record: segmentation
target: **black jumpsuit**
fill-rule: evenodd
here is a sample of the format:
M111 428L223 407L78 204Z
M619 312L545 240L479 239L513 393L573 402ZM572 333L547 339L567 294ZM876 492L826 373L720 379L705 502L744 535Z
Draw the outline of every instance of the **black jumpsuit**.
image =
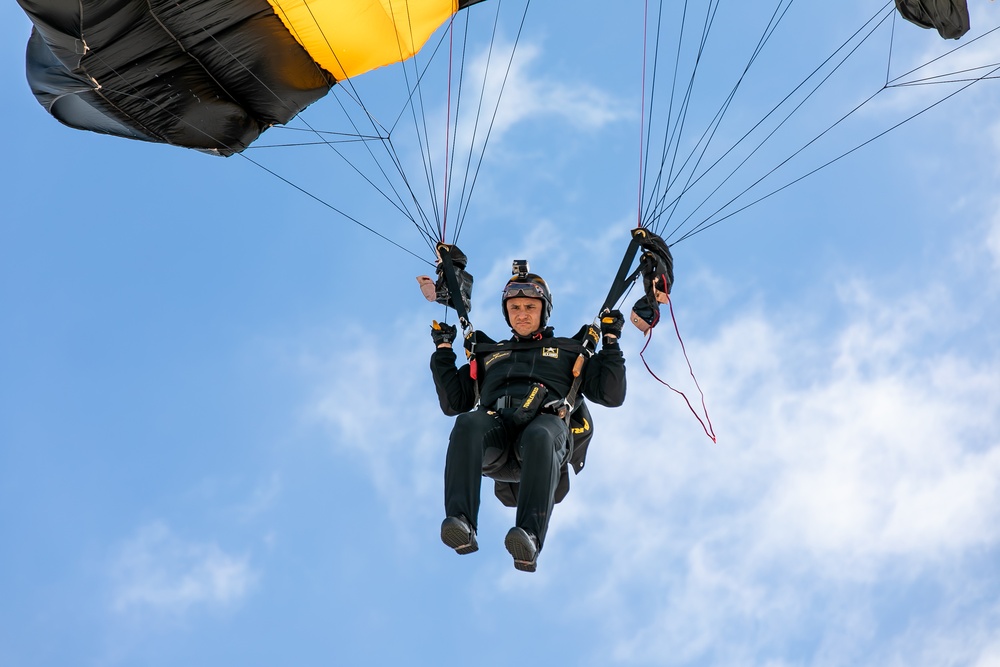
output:
M458 416L450 438L445 467L445 516L465 515L475 530L480 502L481 477L485 475L506 481L519 481L516 518L517 526L535 535L541 549L554 503L554 497L561 470L570 456L571 442L568 424L554 414L543 412L521 429L514 427L507 417L526 395L533 383L542 383L548 391L545 401L566 397L572 384L572 369L581 347L579 338L555 338L550 327L530 339L515 338L491 345L480 345L476 358L481 403L476 411L476 381L472 377L469 363L456 369L456 354L451 348L438 348L431 357L431 368L441 407L445 414ZM624 358L617 343L604 345L586 364L579 392L589 400L608 407L618 407L624 402L626 387Z

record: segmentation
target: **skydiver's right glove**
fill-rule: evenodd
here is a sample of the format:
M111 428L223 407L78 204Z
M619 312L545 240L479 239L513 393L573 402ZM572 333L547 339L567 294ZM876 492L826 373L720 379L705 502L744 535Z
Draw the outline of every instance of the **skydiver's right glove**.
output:
M614 344L621 336L625 320L623 315L618 309L613 310L607 310L601 315L600 326L603 339L605 344Z
M444 344L452 344L457 335L457 327L446 323L440 323L435 320L431 326L431 335L436 347L439 347Z

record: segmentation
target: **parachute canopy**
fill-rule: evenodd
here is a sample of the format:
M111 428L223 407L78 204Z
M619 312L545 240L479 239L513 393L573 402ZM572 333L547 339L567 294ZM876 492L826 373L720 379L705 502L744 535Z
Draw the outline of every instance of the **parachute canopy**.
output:
M242 151L269 126L288 122L308 105L325 95L336 82L408 58L417 52L434 31L459 10L480 0L163 0L17 0L34 23L26 54L27 79L36 98L59 121L78 129L198 149L229 155Z
M958 39L970 30L970 18L966 0L895 0L897 9L904 18L924 28L936 28L942 38L951 39Z

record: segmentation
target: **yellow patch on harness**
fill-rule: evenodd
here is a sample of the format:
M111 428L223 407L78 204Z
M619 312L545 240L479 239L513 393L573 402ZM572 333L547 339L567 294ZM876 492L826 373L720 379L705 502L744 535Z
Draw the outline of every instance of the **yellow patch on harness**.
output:
M484 363L486 368L487 368L495 362L509 356L513 353L509 351L500 351L492 354L485 359Z

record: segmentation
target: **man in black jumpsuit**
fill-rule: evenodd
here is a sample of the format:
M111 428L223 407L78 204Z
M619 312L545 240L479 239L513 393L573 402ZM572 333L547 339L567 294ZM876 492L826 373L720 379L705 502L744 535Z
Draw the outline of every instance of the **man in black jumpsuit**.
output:
M586 326L576 338L557 338L546 324L553 304L547 285L538 275L511 278L502 294L503 313L515 336L497 344L479 335L473 362L456 369L456 355L451 346L457 332L454 326L434 324L431 335L438 347L431 357L431 369L442 409L448 415L457 415L447 451L445 474L445 518L441 530L442 541L461 555L477 551L476 532L482 475L518 483L516 523L504 540L518 570L533 571L543 544L560 477L572 453L573 441L567 420L556 415L552 406L569 395L573 381L573 367L579 355ZM625 365L618 341L624 319L619 311L609 311L601 318L602 346L584 365L579 392L595 403L616 408L624 402L626 388Z

